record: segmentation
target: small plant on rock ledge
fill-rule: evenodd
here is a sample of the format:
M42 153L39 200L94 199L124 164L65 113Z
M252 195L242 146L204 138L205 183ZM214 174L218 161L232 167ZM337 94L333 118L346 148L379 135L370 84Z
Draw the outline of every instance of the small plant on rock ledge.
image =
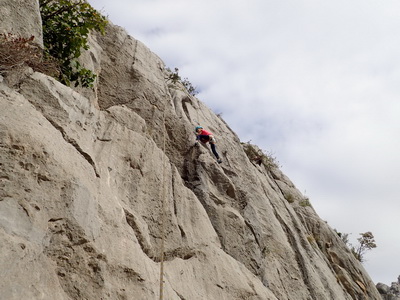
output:
M168 77L166 79L174 84L175 84L178 82L182 83L190 95L195 96L199 93L196 89L188 79L189 78L185 78L182 80L179 74L179 69L175 67L173 72L170 68L166 68L166 70L170 73Z
M285 195L284 197L289 203L293 203L295 200L295 196L294 198L293 194L290 193L290 194Z
M251 144L250 141L246 143L241 143L246 154L250 160L250 161L254 162L259 165L264 165L267 170L270 170L274 168L279 168L279 165L276 159L271 153L267 153L256 146Z
M302 207L306 207L311 206L311 205L310 201L308 197L305 198L299 202L299 205Z
M311 244L315 243L315 239L313 235L307 235L307 239L310 244Z

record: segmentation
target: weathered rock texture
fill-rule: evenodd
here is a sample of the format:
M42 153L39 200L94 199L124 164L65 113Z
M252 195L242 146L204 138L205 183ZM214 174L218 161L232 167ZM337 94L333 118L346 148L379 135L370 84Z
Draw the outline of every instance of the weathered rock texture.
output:
M41 18L39 13L37 13L39 9L39 5L38 1L34 0L0 0L0 34L6 33L4 34L12 33L19 36L27 38L34 36L35 38L35 42L42 46L43 45L42 34Z
M27 72L16 85L10 86L5 77L0 86L0 299L158 299L159 291L160 254L163 226L165 230L165 270L164 299L189 300L220 299L285 300L380 299L380 295L368 275L337 235L316 213L305 198L279 169L256 165L249 160L236 134L199 100L191 96L178 84L170 82L163 62L144 45L130 36L120 27L109 25L106 36L94 35L91 40L92 50L86 54L86 64L92 64L98 75L97 87L88 93L79 93L40 73ZM218 137L218 149L224 161L220 166L206 147L194 147L193 127L200 123Z
M400 300L400 276L398 276L398 278L397 282L392 282L391 286L390 287L387 285L382 283L378 283L376 286L383 300Z

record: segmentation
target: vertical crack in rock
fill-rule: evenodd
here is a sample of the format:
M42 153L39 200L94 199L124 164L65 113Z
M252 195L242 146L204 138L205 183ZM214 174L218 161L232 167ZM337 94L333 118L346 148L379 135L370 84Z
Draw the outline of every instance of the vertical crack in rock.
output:
M276 270L279 276L278 277L282 287L285 287L287 283L283 280L281 279L285 277L284 276L283 277L280 271L278 267ZM285 294L283 295L285 295L287 299L290 299L290 296L286 290L287 289L283 289L279 291Z
M186 239L186 234L181 225L178 225L178 229L179 228L182 239Z
M200 178L198 174L197 165L193 162L198 159L199 153L196 148L196 146L191 146L187 152L186 151L183 167L183 173L181 176L187 188L191 189L192 191L194 190L195 182L199 182Z
M62 134L62 136L66 142L72 145L82 156L92 167L95 173L96 177L100 178L100 176L97 170L96 164L95 163L89 154L85 152L73 138L69 137L63 128L55 122L49 118L45 116L45 117L53 126L55 128Z
M133 230L141 248L144 253L151 259L155 262L160 262L159 257L153 254L155 251L148 240L146 238L139 226L135 216L131 213L125 209L124 210L127 222ZM178 257L185 260L189 259L196 255L196 253L194 249L184 246L186 247L179 247L165 251L164 258L165 261L169 261L174 259ZM179 225L181 232L182 238L185 234L183 230Z
M189 97L187 97L182 100L182 107L184 112L186 116L189 121L192 121L190 115L190 114L187 107L187 103L191 104L191 101Z
M259 241L256 233L254 229L250 223L250 221L249 223L246 219L245 222L246 225L250 230L253 235L256 242L260 250L262 249L261 245Z
M176 199L175 192L176 194L175 187L175 176L174 174L175 173L171 174L172 180L171 186L172 190L172 197L174 210L174 214L177 218L177 203L175 197Z
M151 246L146 240L137 223L136 218L134 215L125 209L124 210L126 220L128 224L133 230L140 246L142 250L148 257L154 261L156 261L152 252Z
M278 178L273 174L271 175L274 175L270 177L272 177L272 181L276 184L271 186L274 188L273 189L278 192L278 190L285 199L286 199L286 196L284 192L280 186L276 181L280 179Z
M311 284L306 266L305 258L301 255L300 249L294 234L290 228L282 218L279 214L275 206L271 203L274 210L274 214L277 219L281 225L285 233L289 243L291 246L295 255L296 260L303 279L303 281L307 287L312 300L319 300L318 296L315 292L314 288Z

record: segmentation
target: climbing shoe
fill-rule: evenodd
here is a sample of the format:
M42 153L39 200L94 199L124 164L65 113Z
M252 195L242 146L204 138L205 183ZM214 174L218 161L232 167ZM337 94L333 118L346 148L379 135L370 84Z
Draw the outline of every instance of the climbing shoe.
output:
M219 164L223 162L222 161L221 159L217 159L217 161Z

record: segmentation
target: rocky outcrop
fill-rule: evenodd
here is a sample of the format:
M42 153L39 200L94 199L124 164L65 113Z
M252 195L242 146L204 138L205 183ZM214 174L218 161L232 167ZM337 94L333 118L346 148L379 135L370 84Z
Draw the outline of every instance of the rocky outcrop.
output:
M0 252L0 289L5 299L156 299L159 293L160 251L164 248L164 299L260 299L281 300L380 299L380 295L368 275L337 235L316 213L309 202L277 167L254 164L246 154L240 140L227 124L196 98L188 94L182 85L170 81L162 60L118 26L110 25L105 36L93 35L91 51L85 54L85 63L94 65L99 80L93 90L84 92L64 86L46 75L28 70L17 84L9 85L6 77L0 85ZM218 165L207 147L194 147L193 127L200 123L216 135L223 163Z
M378 283L376 286L376 287L381 295L383 300L400 300L400 277L399 275L397 282L392 282L391 286L390 287L387 285L382 283Z

